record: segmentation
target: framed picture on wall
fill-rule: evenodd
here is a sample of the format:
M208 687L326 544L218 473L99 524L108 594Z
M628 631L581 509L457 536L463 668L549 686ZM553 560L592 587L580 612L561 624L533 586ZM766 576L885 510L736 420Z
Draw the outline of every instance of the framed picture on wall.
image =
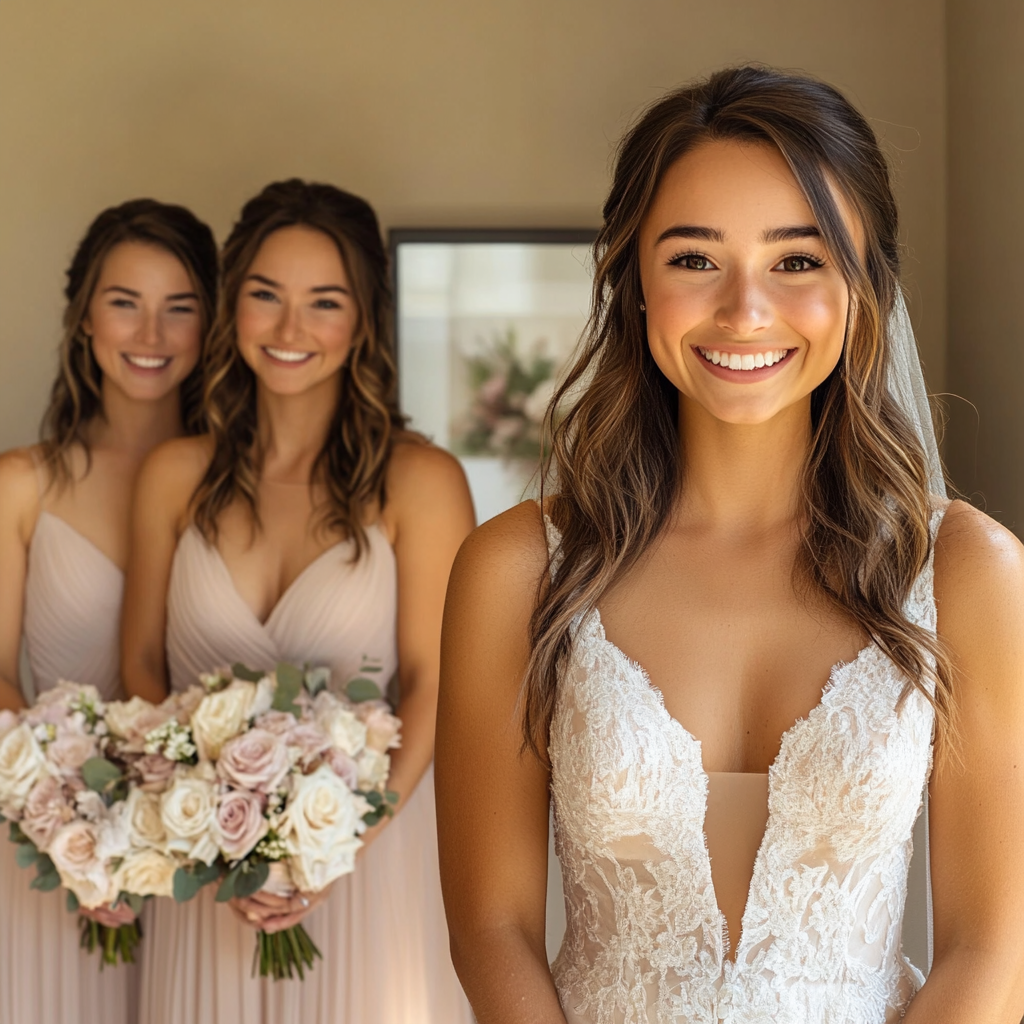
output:
M400 402L413 427L458 456L466 471L480 523L535 493L541 452L541 419L586 323L590 305L592 281L591 247L597 232L590 230L452 230L394 229L389 236L395 280Z

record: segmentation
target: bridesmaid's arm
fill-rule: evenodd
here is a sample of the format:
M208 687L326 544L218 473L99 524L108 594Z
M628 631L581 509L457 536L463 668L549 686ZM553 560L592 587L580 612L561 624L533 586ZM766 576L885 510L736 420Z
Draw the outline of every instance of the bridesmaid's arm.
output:
M25 706L18 681L18 663L23 626L25 589L27 577L28 548L39 512L39 502L35 468L28 450L22 449L0 455L0 710L18 710Z
M906 1024L1017 1024L1024 1010L1024 872L1020 871L1024 841L1024 548L1011 534L978 511L958 501L948 510L936 543L935 572L939 635L954 660L957 707L956 727L959 760L939 754L930 785L930 826L935 935L933 969L905 1016Z
M528 625L547 566L547 555L538 507L529 501L479 527L463 545L453 569L445 610L435 772L442 882L454 964L479 1024L566 1024L546 959L545 937L549 796L549 770L531 752L522 750L520 687L529 652Z
M392 755L392 773L387 786L400 795L399 811L415 789L433 758L440 668L440 637L446 590L453 563L460 546L475 525L472 501L462 468L455 458L439 448L418 441L396 444L389 467L384 522L392 536L397 565L397 636L400 698L396 713L402 719L402 744Z
M161 445L146 458L137 479L133 505L130 552L126 576L121 628L121 672L126 693L158 704L167 696L169 689L165 647L166 601L172 563L178 540L186 522L191 496L209 460L204 438L182 438Z

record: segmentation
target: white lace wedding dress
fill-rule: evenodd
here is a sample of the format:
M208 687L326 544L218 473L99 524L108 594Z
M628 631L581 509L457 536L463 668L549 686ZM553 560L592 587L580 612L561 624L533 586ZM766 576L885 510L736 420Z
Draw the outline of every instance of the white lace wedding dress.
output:
M901 934L914 827L931 765L933 709L917 690L896 710L906 679L878 647L869 644L852 662L835 666L817 707L786 732L769 778L769 818L753 872L734 962L713 886L703 829L708 785L699 742L671 717L644 671L608 640L596 610L578 624L574 656L561 676L550 738L556 847L562 867L567 919L565 938L552 970L568 1024L877 1024L899 1020L923 979L901 952ZM928 630L936 628L930 558L906 602L907 617ZM557 558L558 533L548 521L548 540ZM932 516L933 537L944 509Z

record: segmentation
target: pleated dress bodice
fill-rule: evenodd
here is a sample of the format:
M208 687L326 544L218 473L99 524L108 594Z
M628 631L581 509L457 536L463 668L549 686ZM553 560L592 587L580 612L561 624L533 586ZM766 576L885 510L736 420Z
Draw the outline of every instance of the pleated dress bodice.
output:
M353 560L354 542L344 540L327 549L301 572L282 595L265 622L261 622L237 590L221 555L192 525L183 533L174 556L168 592L166 649L172 690L180 690L196 683L200 674L238 661L254 669L272 669L279 661L330 667L332 686L340 688L367 664L380 668L378 676L385 684L397 668L396 623L397 592L395 555L381 528L374 523L367 530L368 549L358 561Z
M24 635L29 665L37 694L56 685L62 679L95 686L106 700L120 696L119 664L119 626L125 574L107 555L61 518L45 510L40 513L29 548L24 601Z

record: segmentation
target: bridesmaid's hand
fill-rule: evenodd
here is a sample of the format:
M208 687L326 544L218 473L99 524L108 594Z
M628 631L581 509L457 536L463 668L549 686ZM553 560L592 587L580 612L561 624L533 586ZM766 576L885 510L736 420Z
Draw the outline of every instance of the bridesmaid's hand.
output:
M269 933L273 933L293 927L301 922L306 915L322 903L328 896L330 887L317 893L298 893L291 897L283 897L260 891L250 898L232 898L229 904L237 916L251 927Z
M83 916L94 921L103 926L114 929L132 923L136 917L130 906L124 902L118 902L115 907L105 906L92 909L80 908L79 913Z

